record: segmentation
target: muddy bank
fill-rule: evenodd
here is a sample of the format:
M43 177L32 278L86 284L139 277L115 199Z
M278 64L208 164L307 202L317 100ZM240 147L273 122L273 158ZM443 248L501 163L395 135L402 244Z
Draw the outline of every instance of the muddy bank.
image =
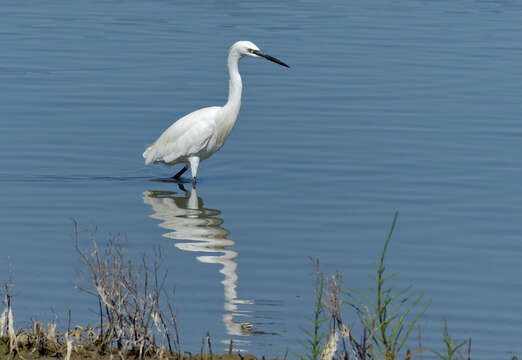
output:
M77 343L70 341L69 350L67 345L68 341L64 337L40 336L25 331L21 331L16 334L16 339L12 339L7 335L0 337L0 359L50 360L63 359L68 358L72 360L98 359L102 360L117 359L128 359L132 360L137 359L151 360L155 359L168 360L265 360L264 356L260 357L250 354L242 354L238 351L233 350L229 353L225 354L212 354L207 352L195 354L186 352L181 354L171 352L164 348L157 347L152 351L150 350L145 354L140 355L139 351L135 350L124 351L120 352L116 349L104 347L96 342L88 343Z

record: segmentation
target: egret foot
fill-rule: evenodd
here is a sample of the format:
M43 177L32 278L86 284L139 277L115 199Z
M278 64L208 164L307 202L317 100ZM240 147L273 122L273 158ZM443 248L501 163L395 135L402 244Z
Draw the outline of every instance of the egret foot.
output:
M174 179L179 179L183 173L185 173L188 169L187 165L186 167L185 165L181 170L172 177Z

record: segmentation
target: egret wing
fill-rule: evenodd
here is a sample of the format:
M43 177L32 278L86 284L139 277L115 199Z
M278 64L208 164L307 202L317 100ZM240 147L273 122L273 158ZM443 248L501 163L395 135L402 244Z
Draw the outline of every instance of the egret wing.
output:
M205 149L214 131L212 124L205 122L198 122L194 124L180 136L167 142L164 153L162 157L165 163L172 163L179 159L183 159L193 155L196 155Z
M162 133L160 137L144 152L143 157L146 158L146 164L156 162L175 163L178 159L187 157L198 153L205 147L214 131L215 125L214 117L219 109L218 107L210 107L195 111L178 120Z

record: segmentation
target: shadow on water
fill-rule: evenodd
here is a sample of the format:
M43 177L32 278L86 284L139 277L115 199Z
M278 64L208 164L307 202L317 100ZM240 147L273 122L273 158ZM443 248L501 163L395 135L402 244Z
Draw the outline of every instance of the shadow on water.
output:
M238 280L236 259L239 253L231 249L236 243L228 238L229 231L222 226L224 221L219 217L221 210L205 208L203 200L198 194L195 187L187 190L182 182L177 182L180 192L147 190L143 194L144 203L150 205L155 213L149 217L163 221L158 225L168 231L162 235L167 238L176 241L175 246L180 250L206 254L196 256L198 262L223 265L219 272L225 276L222 282L224 289L224 313L222 317L228 335L245 336L254 333L252 323L237 321L238 317L245 318L250 316L248 311L240 310L239 305L253 304L253 300L243 300L239 299L236 291Z
M34 183L54 183L77 182L141 182L149 177L143 176L100 176L78 175L30 175L17 177L9 175L0 175L0 182Z

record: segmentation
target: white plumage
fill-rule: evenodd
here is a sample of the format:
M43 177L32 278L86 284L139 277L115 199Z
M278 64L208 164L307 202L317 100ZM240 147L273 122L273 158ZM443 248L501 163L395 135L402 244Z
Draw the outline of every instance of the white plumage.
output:
M154 163L163 163L170 165L181 163L187 164L173 178L179 178L187 169L190 164L193 180L196 181L199 162L205 160L221 148L235 125L241 106L242 83L238 68L239 61L243 56L258 57L263 57L284 66L290 67L277 59L261 52L256 45L248 41L238 41L230 48L228 58L228 69L230 77L229 84L229 94L227 103L222 107L215 106L199 109L179 119L163 132L157 140L144 151L143 155L146 165Z

